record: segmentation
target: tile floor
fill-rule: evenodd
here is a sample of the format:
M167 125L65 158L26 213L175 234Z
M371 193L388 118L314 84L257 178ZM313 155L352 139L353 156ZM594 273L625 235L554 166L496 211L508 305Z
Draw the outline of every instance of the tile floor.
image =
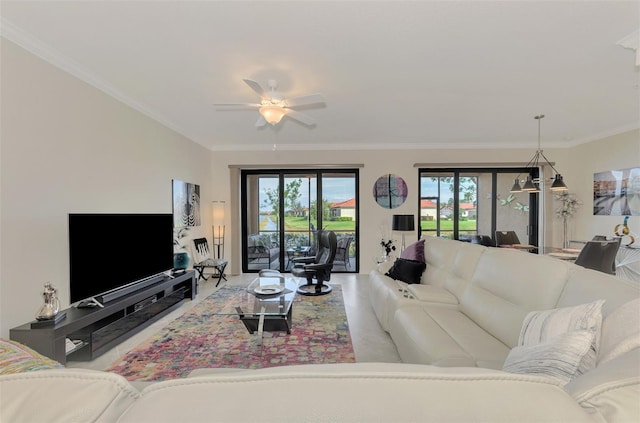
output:
M371 307L367 294L368 275L352 274L333 274L331 278L331 284L338 284L342 286L346 311L357 362L401 362L397 351L390 337L380 326ZM113 362L161 329L173 320L215 291L215 280L210 278L206 281L200 281L198 297L193 301L185 301L182 306L106 353L91 362L67 362L68 367L86 368L98 370L104 370ZM248 285L257 275L252 273L235 276L228 276L228 281L220 284L243 285ZM239 321L239 330L245 330Z

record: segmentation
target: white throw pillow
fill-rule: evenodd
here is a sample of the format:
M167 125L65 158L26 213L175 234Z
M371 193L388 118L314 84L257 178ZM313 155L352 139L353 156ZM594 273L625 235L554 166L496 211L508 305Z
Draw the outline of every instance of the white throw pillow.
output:
M600 347L598 354L598 365L605 362L613 359L627 352L640 347L640 297L624 304L613 311L604 319L602 326L602 333Z
M511 350L505 362L502 370L512 373L542 375L549 377L566 384L578 375L578 369L584 357L590 349L594 339L594 332L590 330L579 330L564 333L551 338L540 344L529 346L517 346Z
M593 341L590 349L583 358L578 369L577 375L583 374L595 367L600 340L602 321L602 306L605 300L599 300L594 302L572 307L567 307L549 310L531 312L525 317L520 334L518 346L531 346L546 342L552 338L567 332L582 330L594 331Z

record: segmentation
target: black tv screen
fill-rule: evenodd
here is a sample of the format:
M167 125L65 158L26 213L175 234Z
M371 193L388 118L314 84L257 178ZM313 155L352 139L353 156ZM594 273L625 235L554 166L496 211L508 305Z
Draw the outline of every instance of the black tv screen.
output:
M69 214L70 301L74 303L132 284L169 270L173 269L173 214Z

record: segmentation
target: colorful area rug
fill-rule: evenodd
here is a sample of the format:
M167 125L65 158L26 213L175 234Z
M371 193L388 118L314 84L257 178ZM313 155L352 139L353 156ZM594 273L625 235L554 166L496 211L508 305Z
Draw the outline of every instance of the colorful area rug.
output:
M310 297L297 295L294 301L291 335L284 332L265 332L262 347L256 343L257 332L251 336L237 316L217 316L212 313L220 308L224 302L236 303L234 297L240 295L244 288L235 286L225 286L172 322L160 332L129 352L110 366L107 371L119 374L131 381L155 381L185 377L193 370L199 368L246 368L250 369L301 364L356 362L348 326L341 287L333 284L333 292L327 296Z

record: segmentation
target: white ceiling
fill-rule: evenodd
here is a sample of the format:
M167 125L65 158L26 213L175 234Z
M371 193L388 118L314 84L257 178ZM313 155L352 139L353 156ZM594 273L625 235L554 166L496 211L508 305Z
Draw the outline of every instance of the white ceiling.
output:
M640 77L633 50L623 48L615 43L640 27L640 2L636 1L265 1L68 1L1 1L2 35L87 81L212 150L271 149L275 142L280 149L536 147L537 123L532 117L543 112L542 146L570 146L640 127ZM318 122L310 128L286 117L277 127L256 128L257 110L219 111L212 103L258 101L258 97L241 79L254 79L266 87L268 79L276 79L286 97L321 92L326 98L326 106L302 110Z

